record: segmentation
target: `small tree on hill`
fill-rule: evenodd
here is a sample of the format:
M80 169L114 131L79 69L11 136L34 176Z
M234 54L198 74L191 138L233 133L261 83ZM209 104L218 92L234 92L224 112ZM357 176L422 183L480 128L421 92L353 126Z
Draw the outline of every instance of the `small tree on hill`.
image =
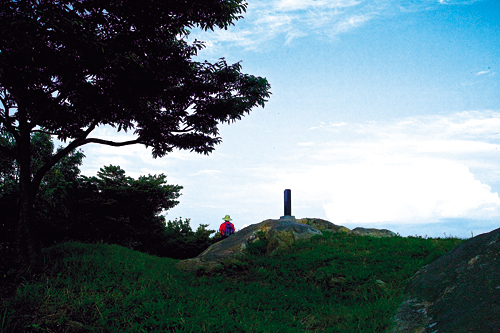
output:
M161 213L172 208L178 204L178 200L182 186L167 184L165 174L142 176L136 179L126 176L125 171L118 166L108 165L99 170L96 177L80 177L78 188L70 201L71 217L65 233L67 238L87 242L102 242L118 244L142 251L157 254L154 249L164 244L165 220Z
M33 205L44 175L65 156L78 147L91 143L119 146L142 144L151 148L154 157L162 157L176 148L209 154L220 141L218 125L238 120L256 106L263 106L270 94L267 79L241 73L240 63L229 65L222 59L215 63L193 61L192 57L204 46L198 41L187 43L188 29L195 27L205 29L226 28L241 17L247 6L245 0L123 0L117 1L81 0L1 0L0 5L0 131L11 135L14 145L0 141L0 151L17 161L19 168L20 213L17 230L17 255L20 260L36 265L37 252L32 237ZM69 143L33 170L30 163L35 152L30 141L32 133L44 132ZM133 130L136 138L123 142L115 142L91 136L94 130L105 124L122 131Z

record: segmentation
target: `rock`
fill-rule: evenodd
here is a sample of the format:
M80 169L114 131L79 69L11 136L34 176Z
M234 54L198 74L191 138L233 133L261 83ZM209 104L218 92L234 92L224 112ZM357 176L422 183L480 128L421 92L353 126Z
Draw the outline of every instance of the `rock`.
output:
M202 269L206 271L213 271L222 270L224 266L223 266L222 262L218 261L203 261L202 259L198 258L192 258L190 259L182 260L177 263L176 266L179 269L186 271L195 271L199 269Z
M334 277L330 279L329 284L332 286L342 285L346 283L346 278L342 277Z
M189 271L193 271L202 267L208 271L219 269L225 265L227 259L234 258L243 253L249 242L258 241L258 232L264 232L265 237L268 241L268 245L266 250L266 254L271 256L276 254L281 250L287 249L298 240L305 240L317 235L323 235L319 230L309 225L299 223L293 218L276 220L270 219L257 224L254 224L242 229L231 236L219 242L212 245L206 250L195 258L179 261L176 265L177 268Z
M318 218L303 218L301 219L297 219L296 222L303 224L305 224L310 225L319 230L324 231L337 233L338 232L347 232L351 230L347 228L342 226L336 225L334 223Z
M384 281L380 280L376 280L375 283L376 286L380 288L384 289L388 286L387 285Z
M72 332L77 333L82 332L91 332L95 331L95 328L90 326L89 326L77 321L70 320L66 322L66 326L65 331L68 332Z
M394 333L405 332L438 333L485 332L500 332L500 228L494 231L471 238L435 261L419 270L405 288L403 301L394 318L394 327L390 332Z
M348 232L347 234L377 237L392 237L397 236L396 233L386 229L383 229L367 228L358 227Z
M266 255L273 255L282 250L285 250L291 247L296 241L305 240L317 235L322 235L321 231L309 225L298 223L293 219L289 220L274 220L278 223L274 223L266 232L266 239L269 240L267 248Z
M347 233L351 230L349 228L342 226L336 226L339 228L335 229L323 229L322 232L339 233Z

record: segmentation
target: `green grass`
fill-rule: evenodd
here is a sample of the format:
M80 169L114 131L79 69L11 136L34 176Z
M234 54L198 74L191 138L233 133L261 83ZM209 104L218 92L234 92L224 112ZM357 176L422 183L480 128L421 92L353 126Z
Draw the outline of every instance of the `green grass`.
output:
M455 238L436 239L395 237L391 238L377 238L336 234L326 234L295 246L292 250L274 257L262 256L265 243L255 243L239 263L227 265L217 272L192 274L179 271L174 268L176 260L151 256L114 245L92 245L77 243L66 243L44 250L44 273L21 283L15 295L3 301L0 310L0 332L326 332L383 332L389 328L391 318L397 307L406 281L421 267L431 262L463 241Z

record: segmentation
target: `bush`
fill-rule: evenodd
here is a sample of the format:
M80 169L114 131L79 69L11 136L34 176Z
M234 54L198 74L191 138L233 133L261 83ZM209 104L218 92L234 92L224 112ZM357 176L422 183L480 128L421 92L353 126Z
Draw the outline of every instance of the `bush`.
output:
M194 233L189 224L190 219L183 220L180 218L168 222L165 227L165 239L161 246L162 248L161 253L156 255L177 259L185 259L195 257L217 241L217 237L209 237L216 231L207 229L209 224L201 224Z

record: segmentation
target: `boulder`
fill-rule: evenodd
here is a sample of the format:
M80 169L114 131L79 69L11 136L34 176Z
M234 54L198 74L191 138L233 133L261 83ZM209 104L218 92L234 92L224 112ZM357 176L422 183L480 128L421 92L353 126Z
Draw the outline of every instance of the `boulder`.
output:
M348 234L365 236L380 237L393 237L397 235L397 234L391 231L386 229L383 229L367 228L358 227L346 233Z
M390 332L394 333L405 332L438 333L485 332L500 332L500 228L488 233L482 234L468 240L430 264L419 270L405 288L403 300L394 318L394 326Z
M176 265L177 268L189 271L198 270L201 266L208 271L218 269L227 262L230 258L234 258L241 254L246 248L248 243L257 241L259 232L264 232L265 237L268 241L268 245L266 251L266 255L274 255L280 251L287 249L298 240L305 240L317 235L322 235L322 232L312 226L296 222L295 218L287 218L278 220L272 219L266 220L260 223L248 226L238 231L231 236L219 242L212 245L206 250L195 258L180 261Z
M305 224L310 225L319 230L324 231L336 233L341 232L348 232L351 230L343 226L335 225L334 223L318 218L303 218L301 219L297 219L296 222L303 224Z

